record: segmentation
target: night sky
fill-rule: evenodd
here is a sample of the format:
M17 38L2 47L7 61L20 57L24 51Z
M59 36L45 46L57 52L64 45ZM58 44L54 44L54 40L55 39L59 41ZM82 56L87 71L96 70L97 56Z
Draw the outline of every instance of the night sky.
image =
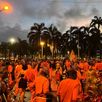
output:
M53 24L58 27L58 29L62 32L66 31L70 26L88 26L91 21L91 20L95 15L97 16L101 16L102 18L102 0L0 0L0 7L3 2L8 2L12 7L12 12L8 13L2 12L0 12L0 42L5 41L9 41L7 40L11 37L15 37L16 38L18 37L22 39L27 39L27 33L29 32L30 28L33 24L34 23L40 23L44 22L46 26L50 26L48 25Z

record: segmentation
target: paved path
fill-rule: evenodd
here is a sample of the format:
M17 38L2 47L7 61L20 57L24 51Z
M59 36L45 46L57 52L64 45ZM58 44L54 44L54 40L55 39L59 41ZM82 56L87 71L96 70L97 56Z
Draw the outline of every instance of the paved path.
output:
M29 102L30 101L30 97L31 97L30 91L26 91L25 96L25 100L24 98L25 102Z
M26 91L25 94L24 102L30 102L30 98L31 96L30 91ZM16 99L19 100L19 94Z

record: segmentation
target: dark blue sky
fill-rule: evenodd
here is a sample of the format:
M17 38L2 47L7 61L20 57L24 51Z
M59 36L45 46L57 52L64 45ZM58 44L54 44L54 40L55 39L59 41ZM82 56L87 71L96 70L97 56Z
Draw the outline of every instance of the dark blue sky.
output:
M19 37L22 39L27 39L27 34L30 28L33 24L34 22L39 23L43 22L48 26L53 23L55 25L63 32L71 26L76 26L89 25L89 22L90 24L92 18L96 15L98 16L102 16L102 0L0 0L0 2L2 2L6 1L10 3L11 4L13 8L13 12L9 14L5 14L4 12L0 13L0 42L3 41L8 41L9 37Z

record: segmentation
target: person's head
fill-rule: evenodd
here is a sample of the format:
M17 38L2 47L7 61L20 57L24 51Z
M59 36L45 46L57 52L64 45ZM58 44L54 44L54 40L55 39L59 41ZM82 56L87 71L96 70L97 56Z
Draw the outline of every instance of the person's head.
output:
M58 61L56 64L56 69L60 69L61 65Z
M77 71L76 71L73 69L72 69L68 71L67 74L68 78L70 78L75 80L77 77Z
M39 74L43 76L47 77L48 74L48 70L44 69L42 66L39 70Z

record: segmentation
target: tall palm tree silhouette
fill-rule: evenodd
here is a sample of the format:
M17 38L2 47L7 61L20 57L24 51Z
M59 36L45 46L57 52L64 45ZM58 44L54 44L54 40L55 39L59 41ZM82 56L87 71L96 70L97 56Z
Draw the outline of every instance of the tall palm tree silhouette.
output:
M90 25L91 28L93 26L99 29L102 24L102 18L100 17L94 16L94 17L91 22Z
M53 50L55 54L57 53L58 49L60 49L61 42L61 38L62 34L61 33L57 28L57 27L52 24L51 24L49 28L48 27L51 37L51 44L53 44L53 48L54 46Z
M29 43L36 46L33 47L36 49L37 52L40 48L40 41L43 40L44 40L45 43L46 41L46 45L48 40L46 39L50 39L50 37L49 32L47 26L46 28L44 23L38 24L39 23L35 23L33 24L35 25L31 26L30 31L31 32L29 32L27 37L29 38Z

